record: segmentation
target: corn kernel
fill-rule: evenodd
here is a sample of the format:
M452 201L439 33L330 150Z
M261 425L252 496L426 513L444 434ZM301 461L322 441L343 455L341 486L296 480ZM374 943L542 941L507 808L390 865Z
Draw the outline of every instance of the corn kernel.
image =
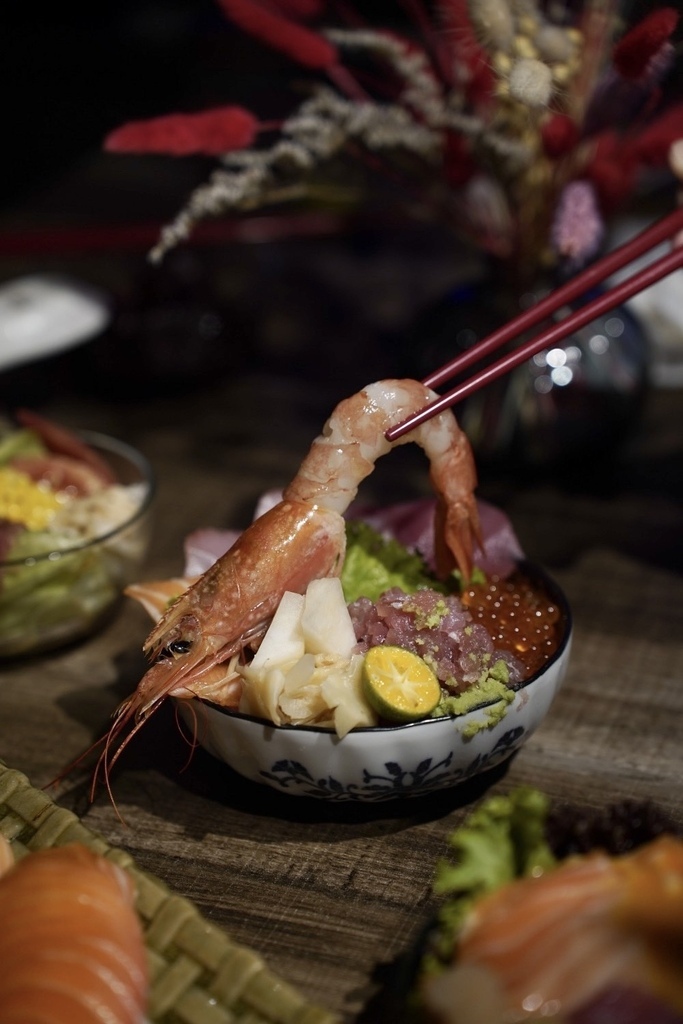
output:
M40 530L46 527L61 504L54 492L35 482L25 474L7 466L0 468L0 518L23 525L30 530Z

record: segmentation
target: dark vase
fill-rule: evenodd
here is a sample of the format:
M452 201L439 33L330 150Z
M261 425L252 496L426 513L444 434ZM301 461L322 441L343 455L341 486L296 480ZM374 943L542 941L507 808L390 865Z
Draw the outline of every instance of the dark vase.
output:
M649 346L645 332L639 321L623 305L595 320L554 348L541 352L505 376L489 384L454 408L469 437L480 465L518 470L549 471L592 465L615 452L637 425L648 383ZM421 379L476 343L551 290L543 285L525 292L521 297L498 285L494 277L458 285L419 314L405 335L404 363L406 375ZM438 389L442 392L456 384L456 380ZM594 292L584 298L584 302L596 297Z

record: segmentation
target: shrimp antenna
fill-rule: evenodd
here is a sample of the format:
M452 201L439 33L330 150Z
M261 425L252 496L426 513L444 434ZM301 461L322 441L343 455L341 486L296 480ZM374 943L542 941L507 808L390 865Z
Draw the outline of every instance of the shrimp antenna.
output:
M198 735L198 719L196 709L188 703L188 711L192 714L193 721L192 736L186 735L184 724L181 720L179 714L178 707L175 708L175 721L181 736L190 748L187 760L181 770L181 772L185 772L189 767L195 752L199 746Z
M80 764L99 747L104 743L110 743L113 734L112 730L120 723L117 722L111 729L85 749L82 753L63 768L61 772L42 788L46 789L55 787L59 784ZM108 752L106 746L98 758L95 768L89 794L91 804L94 800L98 774L103 760ZM118 810L109 781L107 772L106 777L106 787L114 810L120 822L125 825L125 821Z
M73 760L64 767L60 773L49 782L45 784L43 788L47 789L55 787L59 784L86 758L90 755L103 743L106 738L106 734L95 741Z
M162 700L158 699L149 709L145 715L134 722L132 727L119 743L112 755L111 750L112 744L116 743L122 731L129 723L133 715L131 702L127 701L119 707L114 723L104 737L105 745L95 767L90 793L91 801L94 800L98 777L101 775L111 802L121 823L126 824L119 812L114 798L110 779L111 771L130 742L157 709L161 706Z
M90 791L90 801L94 802L98 780L101 776L112 804L120 820L123 820L120 815L116 806L110 781L110 772L119 756L129 741L133 733L134 729L123 739L115 751L110 761L111 744L117 741L122 731L130 719L131 715L129 705L127 704L118 709L115 721L103 738L105 742L104 748L99 757L94 769Z

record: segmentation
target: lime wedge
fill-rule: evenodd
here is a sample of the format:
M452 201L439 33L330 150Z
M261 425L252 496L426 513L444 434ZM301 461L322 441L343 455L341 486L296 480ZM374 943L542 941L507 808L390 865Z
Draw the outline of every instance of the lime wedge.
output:
M437 705L441 696L440 684L435 674L421 657L408 650L397 646L381 645L369 649L366 655L363 667L363 690L368 701L381 718L397 722L410 722L426 717Z

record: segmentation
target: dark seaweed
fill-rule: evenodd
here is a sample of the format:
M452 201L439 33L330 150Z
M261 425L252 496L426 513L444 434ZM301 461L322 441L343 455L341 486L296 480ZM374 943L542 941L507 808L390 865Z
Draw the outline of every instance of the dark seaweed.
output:
M553 852L561 860L570 855L586 853L601 848L611 855L625 854L663 834L681 834L679 830L665 812L649 801L624 800L601 809L571 806L553 806L548 815L545 831L547 840Z

